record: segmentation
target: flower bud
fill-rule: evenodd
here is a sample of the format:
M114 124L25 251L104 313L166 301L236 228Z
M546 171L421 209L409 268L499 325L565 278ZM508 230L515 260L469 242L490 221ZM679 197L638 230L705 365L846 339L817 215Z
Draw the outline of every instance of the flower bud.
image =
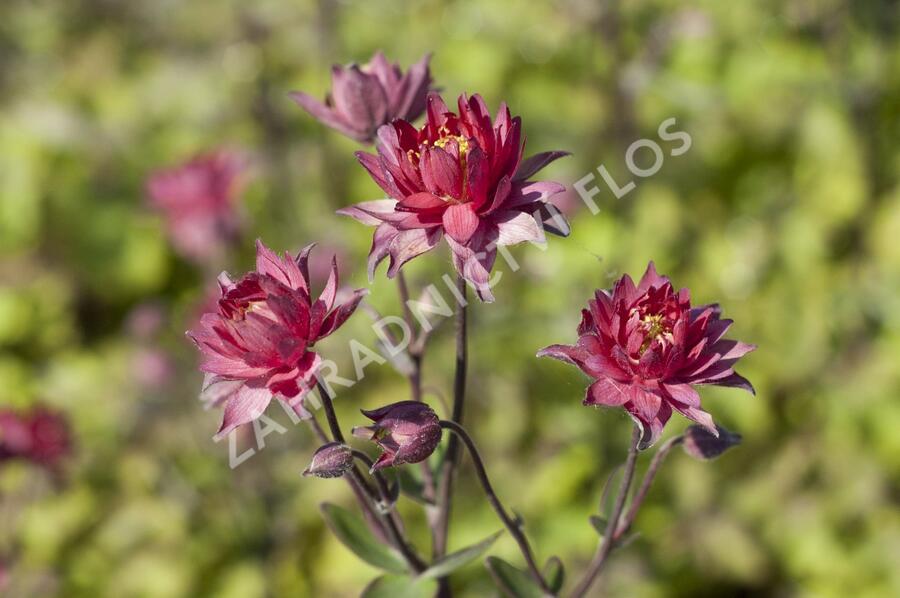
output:
M310 465L302 473L303 476L314 476L322 478L332 478L341 477L353 467L353 456L350 447L338 442L330 442L317 449L312 458Z
M683 447L686 453L698 460L710 460L719 456L730 448L739 444L742 439L740 435L732 432L720 426L716 426L718 433L717 437L702 426L692 425L685 431Z
M403 401L370 411L361 411L364 415L375 422L372 426L354 428L353 432L354 436L374 441L384 451L372 467L372 471L409 463L418 463L428 458L440 443L442 431L438 417L428 405L417 401Z

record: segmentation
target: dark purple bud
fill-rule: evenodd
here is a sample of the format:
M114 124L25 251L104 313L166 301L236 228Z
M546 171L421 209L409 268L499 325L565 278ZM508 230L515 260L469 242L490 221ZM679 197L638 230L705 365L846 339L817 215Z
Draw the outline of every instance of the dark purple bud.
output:
M332 478L341 477L353 467L353 456L350 447L338 442L332 442L324 445L315 451L310 464L301 474L305 476L314 476L322 478Z
M371 426L354 428L352 435L374 441L384 451L372 467L372 471L409 463L418 463L429 457L440 443L442 431L438 417L428 405L417 401L403 401L370 411L363 410L362 414L376 422Z
M698 460L710 460L719 456L730 448L739 444L742 439L740 435L717 425L718 438L704 427L696 425L692 425L685 431L683 447L688 454Z

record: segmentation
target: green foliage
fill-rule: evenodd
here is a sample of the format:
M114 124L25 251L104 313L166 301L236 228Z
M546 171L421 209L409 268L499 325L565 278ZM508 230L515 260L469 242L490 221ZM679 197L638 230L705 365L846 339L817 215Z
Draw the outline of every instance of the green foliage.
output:
M396 573L407 573L408 569L401 556L385 544L377 540L368 529L362 517L341 507L328 503L321 505L321 511L326 523L338 539L357 556L366 562L383 570Z
M386 575L378 578L368 585L362 594L362 598L429 598L435 595L438 585L434 579L412 578L406 576Z
M544 593L525 571L517 568L498 557L491 556L486 559L485 564L489 571L494 582L504 595L510 598L544 598Z
M423 572L418 577L425 579L437 578L446 576L485 553L504 532L501 530L482 541L447 555L437 560L433 563Z

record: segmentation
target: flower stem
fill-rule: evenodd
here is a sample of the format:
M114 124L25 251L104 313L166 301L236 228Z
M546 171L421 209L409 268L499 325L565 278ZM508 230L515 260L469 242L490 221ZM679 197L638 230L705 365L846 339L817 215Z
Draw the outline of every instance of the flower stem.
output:
M402 526L397 513L393 509L386 513L379 513L390 541L401 553L414 572L419 573L426 568L425 564L410 546L402 531ZM320 382L317 383L318 390L330 429L334 440L338 442L345 443L344 437L341 431L330 395ZM366 481L356 464L348 472L351 480L364 489L370 501L377 503L378 497Z
M325 389L321 382L317 381L317 387L319 396L320 396L325 414L333 439L338 442L345 443L345 439L340 428L331 398L327 389Z
M362 486L352 477L345 477L346 480L358 502L367 523L371 531L375 534L383 541L387 539L387 532L384 524L376 509L373 505L370 498L370 489ZM330 439L314 416L307 420L311 428L321 443L326 444L332 440Z
M422 364L424 356L424 345L420 346L414 333L415 327L414 317L409 304L409 290L404 273L401 269L397 274L398 290L403 312L403 317L410 334L411 343L409 349L409 354L413 367L412 372L408 375L412 400L423 401L422 376ZM429 501L435 501L436 483L429 463L425 461L421 465L424 487L424 497Z
M490 482L482 459L478 450L471 437L461 425L451 421L442 420L440 423L442 428L449 430L465 444L471 456L478 478L491 505L499 517L516 541L532 576L544 592L552 594L537 565L527 539L521 529L521 523L509 516L496 494Z
M612 513L607 524L607 531L600 546L585 575L572 593L572 598L580 598L585 596L601 571L616 542L617 536L618 523L623 511L633 477L637 460L638 446L641 436L641 430L636 424L632 434L631 444L624 468L623 478L621 482Z
M685 436L678 436L669 440L660 447L654 456L646 472L639 488L622 523L615 532L615 540L618 541L629 531L646 496L663 462L670 451L677 446L683 443Z
M457 288L462 299L456 310L455 319L456 345L456 365L454 381L454 396L451 420L458 424L462 424L467 367L467 286L464 277L457 275ZM451 436L441 474L438 490L438 512L433 543L433 557L438 558L446 553L447 545L454 469L458 460L459 446L457 436Z
M393 502L390 490L384 477L379 471L374 471L372 474L376 482L382 502L389 508L393 508ZM356 449L351 449L351 454L357 459L364 463L370 472L375 462L367 455L363 452Z

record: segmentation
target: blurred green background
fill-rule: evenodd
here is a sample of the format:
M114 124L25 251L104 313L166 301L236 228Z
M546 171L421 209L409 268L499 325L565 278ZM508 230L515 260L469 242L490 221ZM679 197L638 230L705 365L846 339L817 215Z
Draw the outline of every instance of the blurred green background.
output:
M232 472L226 444L211 442L220 417L197 403L196 355L183 337L215 278L171 251L161 219L146 206L142 183L149 172L222 144L240 148L253 158L253 178L242 198L246 239L217 269L240 273L252 266L254 236L281 250L319 240L318 260L337 251L353 286L366 286L364 263L372 231L334 213L336 208L381 194L351 155L356 145L316 123L286 97L294 88L324 96L331 64L366 60L376 48L405 65L433 50L432 72L447 96L479 91L493 109L503 99L523 118L530 152L567 148L575 154L541 174L570 185L603 164L621 184L634 178L637 188L619 200L602 183L595 216L571 196L572 238L512 251L522 267L497 285L497 304L473 307L468 423L485 453L499 495L524 516L541 560L558 553L574 579L595 547L597 537L588 524L607 474L623 459L630 426L622 413L580 407L585 381L574 368L533 357L537 348L574 339L580 309L591 293L625 271L639 276L650 258L699 302L719 301L735 323L730 336L760 345L739 370L757 385L758 397L715 387L702 392L707 409L723 424L744 434L745 444L711 464L672 454L636 524L641 538L615 556L603 582L614 596L900 596L900 244L900 44L897 3L888 1L802 0L738 2L610 1L267 0L229 1L3 0L0 20L0 405L50 404L71 418L76 447L59 481L21 463L0 468L0 558L10 570L9 596L221 597L354 596L377 574L332 538L319 519L318 502L353 503L346 484L299 477L316 443L307 429L272 411L289 433L268 436L266 449ZM388 366L369 366L367 379L336 401L346 427L363 423L357 410L406 398L407 382ZM463 463L450 548L477 541L500 528ZM445 323L433 339L425 367L426 384L450 393L453 327ZM625 148L640 137L658 140L666 153L662 170L645 180L625 170ZM322 350L352 372L347 342L353 337L374 346L369 318L360 311ZM407 269L414 289L450 271L446 247ZM474 562L453 578L461 596L487 596L494 592L483 566ZM677 157L655 131L670 116L693 140L689 151ZM380 271L370 299L382 312L398 314L395 288ZM414 503L400 502L416 540L427 547L426 527ZM138 306L163 318L158 332L137 334L133 324ZM515 564L521 560L508 534L492 550ZM666 435L682 430L686 421L675 417Z

